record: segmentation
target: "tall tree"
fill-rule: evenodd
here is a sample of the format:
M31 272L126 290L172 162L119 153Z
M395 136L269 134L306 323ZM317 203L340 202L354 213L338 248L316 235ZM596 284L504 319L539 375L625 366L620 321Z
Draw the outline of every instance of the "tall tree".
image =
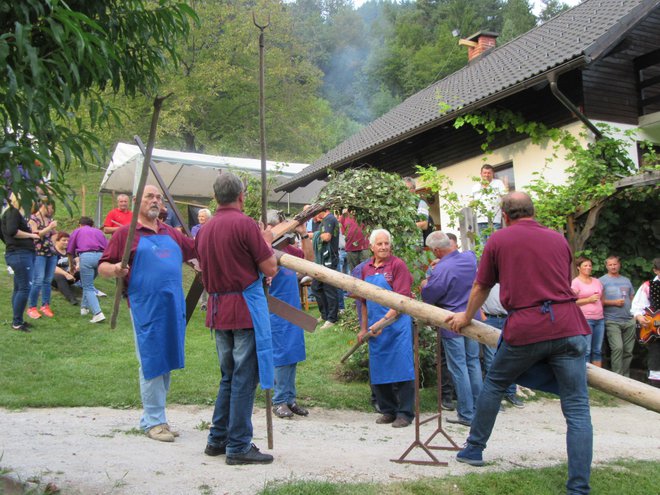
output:
M535 27L536 23L536 18L532 12L532 7L528 0L508 0L503 9L503 19L502 32L500 38L502 43L507 42Z
M13 2L3 2L0 23L0 112L3 136L0 152L0 200L5 200L10 187L20 195L24 204L36 199L37 189L45 176L50 179L46 194L57 196L66 201L64 174L72 163L83 160L86 155L98 156L102 146L93 131L113 118L115 114L105 99L104 90L134 96L139 93L154 93L159 82L158 70L170 59L177 60L175 49L179 38L188 33L190 20L196 18L193 10L185 4L167 0L152 1L148 0L17 0Z
M539 22L545 22L549 20L559 14L571 8L569 5L559 0L541 0L543 7L539 15Z

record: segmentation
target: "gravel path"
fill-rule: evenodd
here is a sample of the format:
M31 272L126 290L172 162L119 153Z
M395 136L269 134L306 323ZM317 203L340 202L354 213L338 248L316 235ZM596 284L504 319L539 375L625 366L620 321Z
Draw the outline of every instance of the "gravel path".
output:
M376 415L358 412L312 409L308 417L289 420L274 419L274 463L267 466L226 466L223 457L208 457L203 454L207 432L203 430L213 413L210 407L175 406L167 408L170 423L182 433L174 444L155 442L135 432L139 411L102 408L31 409L19 411L0 410L0 467L11 470L13 477L51 482L68 494L254 494L270 483L299 479L386 482L461 474L478 470L455 462L452 451L435 451L438 459L449 462L449 467L423 466L389 462L402 455L414 438L415 428L396 429L375 423ZM516 467L536 467L565 462L565 426L558 401L544 399L529 404L523 409L509 408L499 416L485 459L490 462L485 469L506 470ZM660 430L649 426L658 423L658 414L622 402L619 407L591 409L594 428L594 464L621 458L660 460ZM254 413L255 442L262 450L266 449L264 409ZM458 425L446 425L445 429L458 444L463 444L468 429ZM430 436L436 422L422 426L422 440ZM410 458L427 459L418 449Z

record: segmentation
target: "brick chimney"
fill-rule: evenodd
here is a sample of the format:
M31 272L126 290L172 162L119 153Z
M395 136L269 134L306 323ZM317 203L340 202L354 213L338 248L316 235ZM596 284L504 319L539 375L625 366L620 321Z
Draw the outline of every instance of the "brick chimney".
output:
M486 31L480 31L465 39L459 39L459 45L466 46L468 47L468 61L471 61L480 55L488 51L496 46L496 39L499 35L499 33Z

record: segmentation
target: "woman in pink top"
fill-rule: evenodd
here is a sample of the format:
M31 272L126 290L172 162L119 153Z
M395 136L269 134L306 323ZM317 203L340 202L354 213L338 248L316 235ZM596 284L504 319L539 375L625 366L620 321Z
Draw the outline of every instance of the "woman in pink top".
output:
M602 344L604 336L604 318L602 301L603 287L601 283L598 279L591 276L592 270L592 262L588 257L580 256L575 262L579 273L577 277L573 280L571 286L578 299L576 302L582 311L592 331L592 335L587 336L587 342L586 360L599 367L602 367Z

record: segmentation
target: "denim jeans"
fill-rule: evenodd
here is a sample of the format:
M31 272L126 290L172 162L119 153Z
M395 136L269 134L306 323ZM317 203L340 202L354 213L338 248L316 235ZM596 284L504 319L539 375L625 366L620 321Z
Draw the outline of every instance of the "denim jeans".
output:
M12 325L16 327L24 323L23 315L27 305L29 294L35 256L34 251L21 250L5 252L5 259L7 266L11 267L14 273L13 278L14 285L12 295L12 308L13 312Z
M80 254L80 275L83 292L81 307L89 308L92 314L95 315L101 312L100 306L94 285L94 281L98 273L98 268L99 260L103 252L84 252Z
M250 450L253 434L253 428L251 420L257 384L259 379L255 335L253 329L240 329L236 330L215 330L216 346L222 376L216 401L208 440L208 444L217 447L225 445L227 454L243 454Z
M546 360L551 367L559 386L561 406L567 425L568 480L567 485L567 494L589 494L589 485L593 437L584 357L586 350L586 339L579 335L526 345L514 346L502 342L484 382L483 390L478 399L476 413L471 426L468 443L481 448L485 448L492 431L500 406L500 402L508 386L535 363Z
M35 257L32 280L29 296L29 307L37 307L39 296L41 293L42 305L50 304L51 294L51 284L57 263L57 256L48 256L36 255Z
M632 317L631 319L623 322L610 320L605 322L605 328L609 346L611 351L611 371L625 376L629 376L635 342L636 326L635 321Z
M274 371L275 383L274 388L273 403L274 405L283 404L294 404L296 397L296 375L297 363L281 366L276 366Z
M458 418L471 422L474 416L476 400L482 390L482 377L479 359L479 344L475 341L466 337L448 338L442 336L442 343L445 349L448 368L453 380L457 398L457 408Z
M484 377L487 373L491 366L497 349L484 344L480 344L483 356ZM484 322L489 325L501 330L503 329L506 318L491 316L487 316ZM506 395L515 395L516 391L516 386L513 382L506 392Z
M140 421L140 428L145 432L154 427L161 424L167 423L166 412L165 413L167 396L170 386L170 381L171 375L169 372L149 380L145 379L143 374L140 355L138 347L137 336L134 326L133 320L131 314L131 321L133 326L135 346L139 367L139 383L141 399L143 406L143 412Z
M602 362L602 346L605 330L605 326L604 319L592 320L594 319L587 319L587 321L593 334L586 336L587 343L586 358L586 362Z

